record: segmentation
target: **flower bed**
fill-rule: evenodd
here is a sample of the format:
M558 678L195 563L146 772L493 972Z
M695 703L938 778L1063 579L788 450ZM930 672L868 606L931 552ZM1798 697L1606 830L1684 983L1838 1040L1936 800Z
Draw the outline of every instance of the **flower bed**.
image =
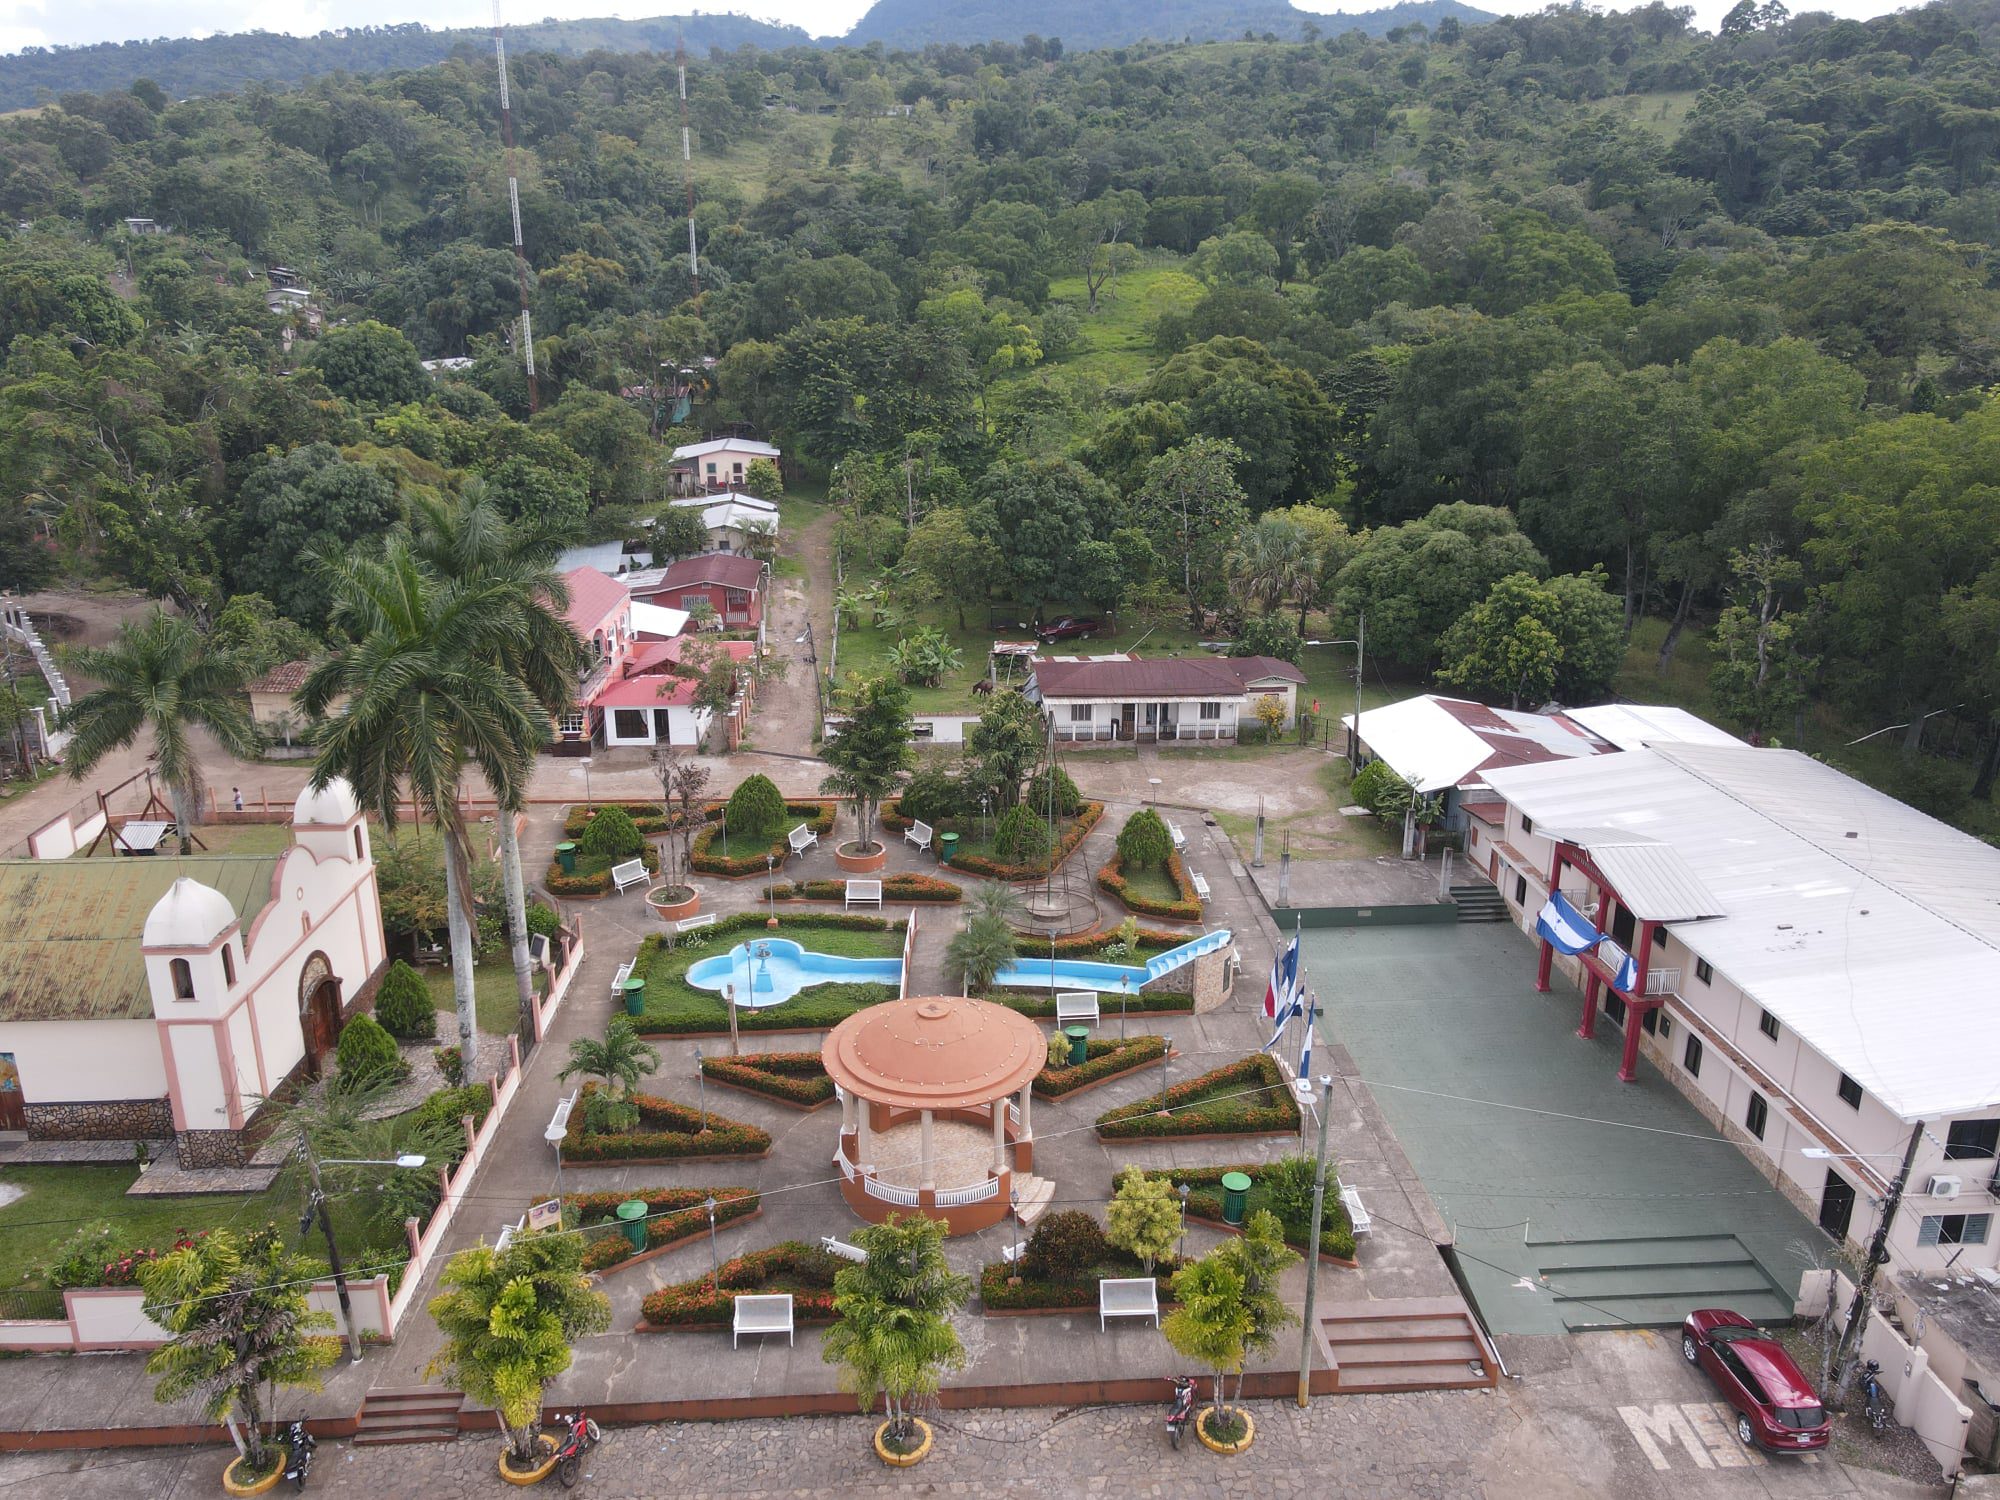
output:
M667 832L667 821L660 802L593 803L572 806L564 819L563 838L576 841L596 814L615 807L627 814L642 834L648 837L657 837Z
M821 1056L818 1052L774 1052L727 1057L705 1056L701 1064L703 1074L712 1081L763 1095L785 1104L811 1108L834 1098L835 1086L825 1070Z
M1061 1068L1045 1067L1034 1079L1033 1090L1037 1097L1055 1099L1159 1060L1166 1048L1166 1037L1146 1035L1123 1040L1092 1040L1086 1043L1087 1055L1084 1063Z
M1162 1102L1158 1094L1105 1113L1095 1125L1102 1139L1139 1139L1210 1135L1296 1133L1300 1127L1301 1112L1274 1058L1261 1052L1169 1088L1164 1105L1169 1113L1161 1114Z
M721 1266L713 1281L706 1275L659 1289L642 1301L642 1329L726 1329L733 1325L733 1302L738 1294L790 1293L794 1300L794 1324L831 1321L833 1317L833 1281L844 1262L817 1246L798 1241L788 1241L732 1258Z
M1117 962L1132 962L1156 956L1190 941L1188 934L1140 928L1136 934L1136 942L1130 954L1107 958L1107 951L1117 942L1118 930L1113 928L1056 938L1053 947L1053 956L1060 958L1079 958ZM1034 944L1025 951L1026 956L1050 956L1050 943L1045 934L1017 930L1016 937L1023 944Z
M832 833L839 805L837 801L803 800L786 802L786 824L762 837L754 834L732 833L727 836L732 845L748 846L750 852L725 855L711 852L711 846L727 832L721 822L723 804L713 804L703 814L712 825L695 834L689 863L695 872L731 877L749 876L768 872L767 855L774 856L781 863L789 854L788 832L802 822L823 839Z
M1186 1183L1193 1189L1186 1203L1190 1219L1201 1218L1220 1225L1224 1219L1220 1179L1229 1172L1242 1172L1253 1180L1247 1198L1246 1215L1271 1206L1264 1200L1262 1172L1268 1170L1269 1162L1208 1167L1174 1168L1168 1174L1176 1184ZM1352 1262L1357 1252L1350 1217L1340 1199L1337 1175L1329 1168L1321 1222L1321 1255ZM1286 1242L1304 1254L1309 1245L1309 1223L1302 1225L1284 1224Z
M688 984L686 973L691 964L733 944L735 933L765 930L765 914L746 911L722 918L714 925L678 938L670 948L663 933L651 935L640 944L633 972L646 978L644 1012L634 1023L640 1035L682 1035L727 1032L730 1021L720 994ZM896 997L895 986L872 982L842 982L814 986L775 1007L737 1010L739 1032L816 1030L830 1027L861 1007ZM849 957L900 957L904 924L862 914L818 912L786 913L780 934L800 941L806 948Z
M729 1155L763 1155L772 1145L772 1137L761 1129L706 1110L706 1130L702 1111L669 1100L641 1094L630 1096L640 1110L640 1123L634 1130L607 1135L585 1130L588 1096L598 1086L586 1083L572 1115L563 1147L564 1159L574 1163L666 1160Z
M1032 879L1046 874L1065 860L1094 827L1103 814L1103 803L1088 802L1063 832L1057 844L1051 861L1026 865L1008 864L974 853L961 851L953 856L952 869L1005 881Z
M1110 861L1098 872L1097 881L1100 888L1117 899L1133 912L1176 920L1198 922L1202 920L1202 905L1186 873L1183 861L1178 853L1170 854L1165 864L1165 874L1180 894L1178 900L1168 901L1141 894L1132 889L1122 870L1122 859L1115 851Z
M885 902L934 903L953 903L962 900L962 889L953 882L926 875L898 874L883 879L883 898ZM810 901L843 902L846 897L846 881L837 879L798 880L762 888L761 896L781 902Z
M607 894L612 890L611 867L630 858L641 858L649 874L657 874L659 867L659 854L656 845L646 843L638 855L621 857L593 856L579 851L576 857L576 870L574 874L564 874L559 861L551 861L544 875L543 886L553 895L575 897Z
M1099 1304L1099 1278L1133 1278L1152 1275L1157 1281L1157 1293L1162 1309L1177 1305L1171 1291L1171 1278L1183 1263L1171 1256L1156 1262L1150 1274L1135 1257L1123 1256L1092 1267L1088 1273L1073 1280L1039 1279L1022 1275L1015 1285L1016 1267L1001 1261L984 1265L979 1280L981 1302L988 1312L1021 1312L1095 1310Z
M647 1204L646 1235L649 1250L666 1246L708 1226L705 1200L712 1195L716 1201L716 1222L718 1226L754 1215L761 1204L757 1193L744 1187L643 1188L626 1192L575 1193L563 1195L563 1225L586 1230L585 1271L603 1270L627 1261L638 1254L620 1228L614 1212L625 1201L642 1200ZM588 1232L601 1231L595 1238Z

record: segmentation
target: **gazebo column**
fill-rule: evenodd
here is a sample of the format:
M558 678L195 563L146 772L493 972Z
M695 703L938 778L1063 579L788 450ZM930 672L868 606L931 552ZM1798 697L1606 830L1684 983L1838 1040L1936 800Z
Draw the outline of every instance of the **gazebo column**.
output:
M1024 1086L1018 1091L1017 1097L1019 1120L1018 1136L1024 1140L1032 1138L1030 1114L1030 1106L1032 1094L1032 1083Z
M926 1109L920 1113L920 1190L930 1192L935 1190L934 1130L934 1118L932 1110Z
M990 1104L991 1115L993 1150L993 1171L996 1176L1004 1175L1007 1170L1006 1138L1005 1129L1008 1101L1004 1096Z

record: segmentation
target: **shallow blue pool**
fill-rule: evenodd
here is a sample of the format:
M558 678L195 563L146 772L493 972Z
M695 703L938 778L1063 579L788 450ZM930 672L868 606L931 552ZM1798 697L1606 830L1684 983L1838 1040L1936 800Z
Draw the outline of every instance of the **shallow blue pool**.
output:
M1148 972L1145 968L1079 960L1059 959L1018 959L1000 971L995 980L996 985L1011 988L1042 988L1117 992L1122 986L1135 993L1147 982Z
M868 982L900 986L903 962L898 958L852 958L807 951L797 942L780 938L760 938L736 946L725 954L699 960L688 968L687 981L696 987L717 992L731 984L736 1005L754 1009L777 1005L810 987L833 982Z

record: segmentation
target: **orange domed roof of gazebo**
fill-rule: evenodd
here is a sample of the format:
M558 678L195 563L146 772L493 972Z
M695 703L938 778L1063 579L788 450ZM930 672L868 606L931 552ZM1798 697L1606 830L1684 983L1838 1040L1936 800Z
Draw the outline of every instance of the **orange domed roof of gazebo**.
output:
M962 997L907 998L868 1007L844 1019L830 1032L822 1048L823 1065L836 1084L860 1098L904 1108L941 1110L989 1103L1028 1085L1047 1062L1048 1044L1039 1027L1028 1017L992 1002Z

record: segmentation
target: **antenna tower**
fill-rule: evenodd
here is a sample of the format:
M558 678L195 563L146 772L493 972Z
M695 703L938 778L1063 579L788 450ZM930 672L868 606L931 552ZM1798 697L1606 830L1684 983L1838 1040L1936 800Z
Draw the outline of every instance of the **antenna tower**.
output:
M512 225L514 253L520 302L520 342L527 382L530 413L539 410L539 397L532 329L528 264L524 249L507 65L500 0L493 0L493 35L498 73L501 118Z
M689 120L686 61L683 30L677 23L677 42L676 53L683 153L683 167L688 243L688 261L694 299L698 301L700 294L695 222L695 201L691 162L691 132Z

